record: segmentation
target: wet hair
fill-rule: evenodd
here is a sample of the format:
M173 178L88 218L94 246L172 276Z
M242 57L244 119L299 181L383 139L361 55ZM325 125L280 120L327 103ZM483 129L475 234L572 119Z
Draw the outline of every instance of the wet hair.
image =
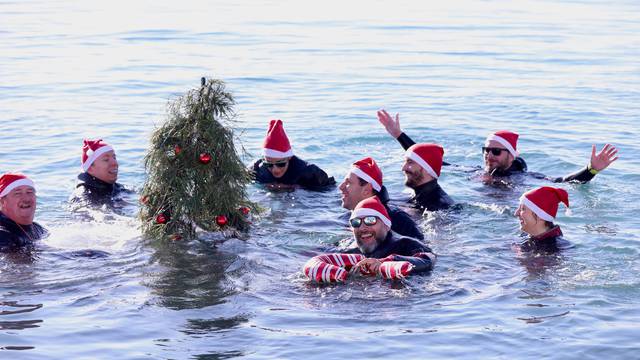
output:
M362 179L363 178L358 177L358 179L360 186L365 186L366 184L370 184L367 181ZM373 195L378 196L379 194L379 192L372 187Z

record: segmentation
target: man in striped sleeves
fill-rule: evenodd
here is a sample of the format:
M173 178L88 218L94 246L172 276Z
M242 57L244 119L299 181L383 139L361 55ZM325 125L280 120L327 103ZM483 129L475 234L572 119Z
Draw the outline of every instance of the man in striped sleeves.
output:
M361 201L354 209L350 219L350 223L357 246L349 249L344 253L326 254L319 255L309 260L303 268L303 274L312 281L325 283L334 282L344 282L348 276L350 271L372 276L380 276L386 279L396 279L403 278L409 275L430 271L436 260L436 256L426 245L414 238L399 235L390 230L391 226L391 221L384 206L376 196Z

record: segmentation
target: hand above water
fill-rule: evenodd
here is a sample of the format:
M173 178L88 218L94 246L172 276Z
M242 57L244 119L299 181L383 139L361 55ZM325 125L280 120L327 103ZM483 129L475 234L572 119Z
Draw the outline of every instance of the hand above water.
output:
M380 274L380 267L382 263L379 259L371 258L365 258L357 263L353 268L352 271L357 271L358 269L360 273L364 275L368 275L375 276Z
M610 144L606 144L598 154L596 154L596 147L595 143L592 147L592 152L590 162L590 168L591 168L597 171L601 171L605 169L619 157L616 155L618 151L616 147Z
M399 114L395 114L395 119L383 109L382 109L377 112L379 122L383 125L388 133L395 138L398 138L402 133L399 120Z
M289 184L275 183L268 183L270 184L266 184L266 188L271 191L278 192L292 192L296 189L296 185Z

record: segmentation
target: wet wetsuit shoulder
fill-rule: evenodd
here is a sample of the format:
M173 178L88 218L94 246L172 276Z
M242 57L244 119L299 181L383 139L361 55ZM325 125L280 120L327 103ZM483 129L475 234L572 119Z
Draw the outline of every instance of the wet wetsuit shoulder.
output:
M74 192L71 197L70 202L86 202L92 205L103 205L111 202L115 196L128 191L125 187L118 183L111 184L103 181L85 172L78 174L78 183Z
M421 210L434 211L447 209L451 207L454 203L453 199L441 188L437 182L437 178L433 180L414 188L415 194L411 201L416 206Z
M536 236L530 236L527 240L520 244L520 246L523 251L530 252L555 253L564 248L568 247L568 242L564 240L562 232L559 226L555 225L551 229L544 233Z
M385 205L391 219L392 225L391 230L401 235L410 237L415 238L420 240L424 240L424 235L419 229L417 225L413 219L404 211L397 207L393 206L388 206L386 203Z
M33 241L44 237L47 233L45 228L35 222L30 225L19 225L0 212L0 252L14 251L29 246L33 246Z

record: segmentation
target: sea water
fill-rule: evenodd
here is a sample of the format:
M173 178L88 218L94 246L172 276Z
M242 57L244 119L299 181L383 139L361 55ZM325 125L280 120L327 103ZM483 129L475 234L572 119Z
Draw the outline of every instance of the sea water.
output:
M3 256L0 263L0 359L113 359L332 358L639 358L639 194L640 6L637 1L340 1L317 2L231 1L0 1L0 172L21 171L37 181L38 201L36 220L52 232L32 257ZM451 167L444 167L439 183L462 206L458 212L424 214L418 221L428 244L440 256L432 274L396 282L359 278L334 287L308 284L299 271L306 260L350 235L341 215L339 191L271 193L253 183L248 189L251 198L265 208L245 240L218 241L214 235L190 242L156 243L140 236L136 195L120 213L70 213L66 202L76 183L82 138L103 138L117 149L121 183L138 191L145 180L143 161L151 131L166 119L166 102L198 85L202 76L223 79L237 100L237 145L248 150L242 160L249 165L258 155L269 119L282 119L296 154L341 180L354 160L371 155L380 165L393 202L402 205L410 195L403 184L401 147L376 120L378 108L399 114L402 127L415 141L441 143ZM560 211L557 219L572 247L554 256L534 257L516 251L512 245L522 239L513 213L524 190L550 183L529 177L498 188L484 185L472 170L482 163L480 150L487 133L506 128L520 133L519 148L531 171L560 177L587 165L593 144L613 143L621 158L586 185L559 184L569 192L572 215ZM111 254L104 258L76 257L74 250L102 250Z

